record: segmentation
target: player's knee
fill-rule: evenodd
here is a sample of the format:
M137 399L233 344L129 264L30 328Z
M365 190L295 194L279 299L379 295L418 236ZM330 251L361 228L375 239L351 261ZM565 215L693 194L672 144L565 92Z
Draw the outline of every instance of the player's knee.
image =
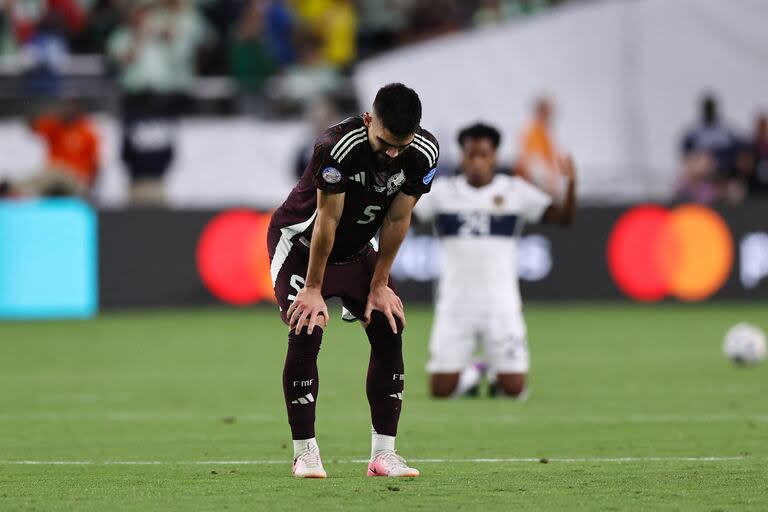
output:
M443 385L438 385L432 384L430 391L432 398L451 398L456 388L452 387Z
M317 357L321 346L323 332L322 328L314 327L312 334L308 334L307 329L302 329L298 335L294 330L291 330L288 337L288 346L289 350L303 357Z
M439 375L433 374L430 379L430 393L433 398L448 398L452 397L456 389L458 382L458 375L455 379L450 376Z
M502 392L505 397L512 398L520 398L524 391L524 386L512 386L510 387L503 387Z
M497 386L504 396L511 398L520 398L525 391L525 374L511 374L509 375L499 375L498 377Z
M370 318L370 322L366 329L367 334L372 343L376 341L384 339L393 340L400 340L404 329L403 325L399 318L395 318L397 330L397 335L393 332L389 321L385 315L379 311L372 311Z

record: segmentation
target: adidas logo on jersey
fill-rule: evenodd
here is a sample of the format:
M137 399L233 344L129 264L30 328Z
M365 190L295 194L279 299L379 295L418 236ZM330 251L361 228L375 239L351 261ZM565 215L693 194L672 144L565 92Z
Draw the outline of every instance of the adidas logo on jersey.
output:
M350 177L351 182L352 181L357 182L361 184L365 187L366 178L365 177L365 171L362 171Z
M313 396L310 392L304 396L292 401L291 404L298 405L305 405L309 403L311 403L315 401Z
M390 394L389 397L398 399L402 401L403 399L403 393L401 392L398 393Z

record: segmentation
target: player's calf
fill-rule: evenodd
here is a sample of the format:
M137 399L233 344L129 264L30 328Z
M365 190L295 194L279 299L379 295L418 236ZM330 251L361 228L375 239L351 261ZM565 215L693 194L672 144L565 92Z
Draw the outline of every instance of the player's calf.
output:
M305 327L300 334L289 332L288 347L283 373L283 381L284 393L290 426L293 440L302 440L313 439L315 435L314 425L316 404L319 388L319 379L317 367L317 359L321 344L323 331L319 328L315 328L310 336Z
M393 333L388 320L380 311L373 311L366 331L371 347L371 351L366 386L366 390L371 412L373 429L378 433L389 436L396 435L403 397L404 383L405 378L402 348L402 336L403 326L397 318L398 333Z

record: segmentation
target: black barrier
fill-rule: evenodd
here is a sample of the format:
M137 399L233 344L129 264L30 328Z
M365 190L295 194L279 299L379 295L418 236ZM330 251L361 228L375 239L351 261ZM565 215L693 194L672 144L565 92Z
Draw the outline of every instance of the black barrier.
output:
M215 299L206 289L200 279L195 260L195 250L200 233L217 212L213 211L194 211L148 210L138 209L134 210L100 212L99 227L99 258L100 298L102 307L142 307L194 305L215 303Z
M127 210L100 213L100 298L103 307L168 306L211 304L219 302L202 282L196 260L196 249L201 233L218 212L209 211ZM528 226L519 244L518 257L523 299L562 300L628 299L627 292L619 287L608 262L608 247L618 220L627 216L628 209L580 209L573 227ZM754 203L737 207L702 211L724 221L733 256L725 269L715 253L729 250L722 241L714 243L706 225L697 224L702 212L694 210L692 215L680 215L671 221L680 237L681 251L688 251L688 262L673 256L665 278L673 281L663 296L685 298L687 284L705 282L716 272L723 272L724 280L697 298L734 299L768 299L768 204ZM440 245L430 234L430 227L417 224L403 246L393 271L398 290L406 301L429 301L432 296L432 278L437 272L436 252ZM622 264L625 272L642 272L641 265L631 258ZM634 278L642 286L646 277L641 273ZM635 242L641 251L646 243L641 239Z

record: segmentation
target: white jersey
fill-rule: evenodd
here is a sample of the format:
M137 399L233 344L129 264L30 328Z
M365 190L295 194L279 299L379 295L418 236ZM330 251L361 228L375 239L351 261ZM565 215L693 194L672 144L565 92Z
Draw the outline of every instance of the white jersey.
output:
M518 311L521 307L517 270L517 241L525 222L538 222L551 203L550 197L521 178L498 174L488 185L479 188L469 185L463 175L435 180L431 193L422 196L414 211L421 220L433 222L441 247L441 256L437 302L438 311L490 310Z

